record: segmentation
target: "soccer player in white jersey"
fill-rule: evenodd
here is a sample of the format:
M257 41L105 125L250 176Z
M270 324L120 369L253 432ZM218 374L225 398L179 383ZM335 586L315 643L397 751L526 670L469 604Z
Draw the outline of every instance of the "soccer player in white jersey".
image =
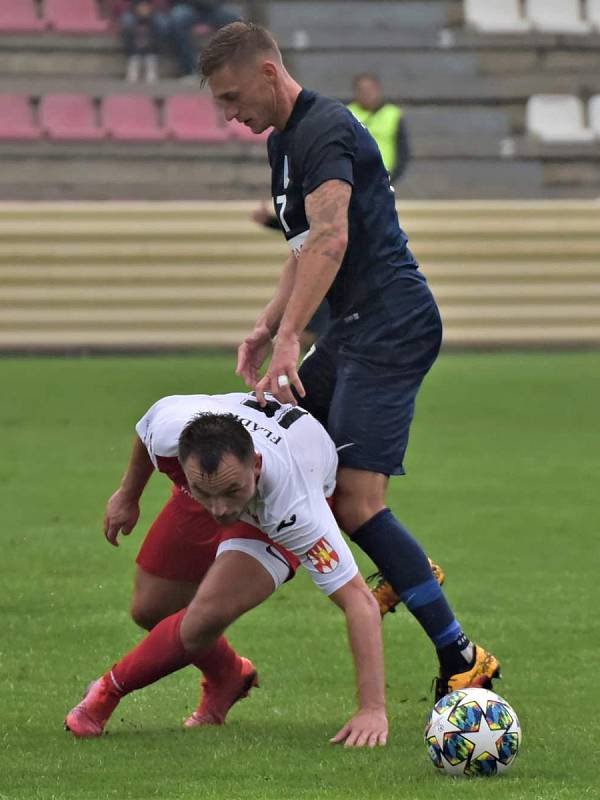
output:
M383 663L379 609L359 573L352 555L340 533L327 500L334 490L338 454L323 427L308 412L268 397L264 407L251 394L175 396L164 398L154 405L136 426L138 436L123 484L135 488L140 495L154 469L165 472L188 493L222 526L215 559L188 606L160 621L138 646L91 685L82 701L66 715L66 727L77 736L99 736L118 703L126 695L200 659L218 643L228 625L272 594L291 575L295 556L309 572L316 585L342 609L346 617L351 651L356 667L359 709L331 740L348 746L383 745L387 739ZM119 531L129 533L133 516L118 518L114 511L108 515L106 536L115 540ZM244 696L256 680L256 671L248 671L238 697Z

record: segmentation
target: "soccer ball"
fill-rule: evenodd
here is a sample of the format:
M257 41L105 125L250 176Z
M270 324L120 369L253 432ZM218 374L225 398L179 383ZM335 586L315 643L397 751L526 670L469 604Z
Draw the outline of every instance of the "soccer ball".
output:
M502 698L493 692L480 688L467 688L452 692L439 700L434 707L425 728L424 737L429 754L439 772L448 775L477 776L490 776L503 773L514 761L520 748L522 736L518 718L511 706Z

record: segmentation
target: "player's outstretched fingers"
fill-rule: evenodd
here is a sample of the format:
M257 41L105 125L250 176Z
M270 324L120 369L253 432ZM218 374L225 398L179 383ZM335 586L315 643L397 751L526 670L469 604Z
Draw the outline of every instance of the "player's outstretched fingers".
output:
M370 748L374 748L378 746L385 746L387 743L387 731L372 732L368 740L368 745Z
M299 397L303 398L307 395L301 380L296 370L294 370L289 376L291 386L293 386L297 393ZM292 401L295 406L296 400L290 389L290 394L292 397Z
M303 398L306 394L304 387L297 373L294 368L288 368L287 373L283 373L279 375L271 382L276 384L272 390L272 392L281 403L297 405L297 396ZM297 395L292 391L292 387L296 391Z
M243 342L238 349L238 359L235 373L242 378L248 387L253 388L257 381L258 375L257 371L251 361L250 353L250 349L247 343Z
M120 527L120 526L110 523L109 525L108 521L105 521L104 532L105 537L110 544L116 547L120 546L117 539Z
M267 373L261 380L256 383L255 390L256 398L259 404L264 407L266 404L266 400L264 396L264 392L270 392L271 390L270 382L271 384L270 378Z
M388 725L387 718L383 710L360 710L330 741L334 743L344 742L344 747L362 747L366 745L373 747L378 744L385 745L387 741Z
M344 746L348 748L353 747L364 747L367 743L369 736L369 730L364 730L359 728L359 729L351 731L350 735L346 739Z
M349 724L346 724L336 735L329 740L331 744L339 744L344 742L349 733L351 729Z

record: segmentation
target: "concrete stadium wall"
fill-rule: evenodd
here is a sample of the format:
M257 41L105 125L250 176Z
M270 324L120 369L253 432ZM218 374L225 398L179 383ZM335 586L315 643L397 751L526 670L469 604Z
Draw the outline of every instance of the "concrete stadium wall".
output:
M154 350L236 346L273 292L287 249L279 235L259 228L249 218L253 205L246 203L13 203L0 205L0 351ZM400 219L440 304L444 320L446 345L464 347L555 347L600 345L600 202L495 202L412 202L399 205Z
M283 46L285 60L301 82L326 94L350 98L352 75L366 69L380 73L386 95L404 106L414 156L397 195L409 200L492 198L523 199L597 198L600 194L600 142L548 144L526 135L525 106L532 93L551 92L575 94L585 101L600 90L599 33L584 36L532 33L517 35L482 35L464 25L461 0L271 0L264 3L239 3L239 9L260 6ZM37 200L220 200L257 198L268 191L268 172L263 151L253 146L206 146L169 141L152 144L105 141L90 143L55 141L49 138L34 142L0 141L0 201ZM99 118L102 98L125 90L152 95L158 119L162 116L165 99L172 95L198 91L198 86L185 86L176 79L177 72L172 55L161 58L158 84L124 84L125 58L117 35L65 35L49 32L40 35L0 34L0 92L17 92L29 96L33 115L39 121L40 99L49 92L83 92L95 100Z

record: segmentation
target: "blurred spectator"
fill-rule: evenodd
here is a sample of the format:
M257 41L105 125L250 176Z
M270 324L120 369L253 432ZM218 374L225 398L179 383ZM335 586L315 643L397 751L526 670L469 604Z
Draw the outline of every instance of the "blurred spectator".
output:
M385 102L379 80L375 75L364 73L356 76L353 81L354 98L348 107L352 112L366 127L378 143L384 164L390 175L390 181L393 183L402 177L410 158L408 134L403 111L399 106Z
M171 27L176 56L179 62L182 80L190 83L197 80L197 50L192 34L194 26L205 25L215 30L240 19L235 13L225 8L221 0L173 0L170 15Z
M158 55L163 49L169 35L169 22L167 0L117 0L113 7L113 13L118 21L124 48L127 58L126 81L135 82L141 78L143 66L145 81L154 82L158 77Z

